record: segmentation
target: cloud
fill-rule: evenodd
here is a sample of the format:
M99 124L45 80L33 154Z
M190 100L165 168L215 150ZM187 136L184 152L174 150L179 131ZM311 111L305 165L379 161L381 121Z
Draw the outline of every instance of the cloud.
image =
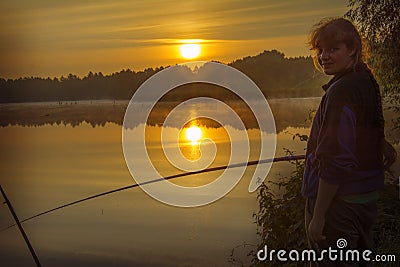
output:
M340 15L345 12L347 0L332 1L294 0L285 1L269 0L238 1L218 0L210 2L202 1L155 0L141 1L122 0L118 1L100 1L92 2L73 0L68 2L43 0L34 1L23 0L19 1L4 1L0 3L2 14L0 18L0 58L14 60L12 68L28 70L32 64L40 70L42 64L52 64L51 69L68 63L64 61L59 62L53 57L65 59L67 54L84 55L88 53L99 55L108 61L116 52L122 60L121 52L135 54L135 64L140 61L143 67L155 62L153 56L161 51L169 53L168 47L176 46L182 39L202 39L204 44L213 45L212 49L220 54L212 54L218 60L248 55L263 50L262 42L266 42L265 49L269 48L269 44L275 44L278 50L297 44L286 44L286 40L300 40L299 36L305 36L311 26L322 17ZM171 64L171 61L161 61L173 55L159 55L159 65ZM32 61L40 58L47 58L51 55L55 60ZM77 55L76 67L84 64ZM303 42L298 44L298 51L302 51ZM0 72L0 77L4 72L4 66ZM152 62L145 63L151 57ZM72 66L75 62L67 62ZM102 65L110 64L105 61ZM226 49L230 46L233 50ZM101 58L95 61L101 62Z

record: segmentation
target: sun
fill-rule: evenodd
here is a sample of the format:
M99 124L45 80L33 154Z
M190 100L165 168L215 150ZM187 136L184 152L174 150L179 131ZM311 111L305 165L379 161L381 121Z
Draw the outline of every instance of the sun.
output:
M201 49L201 48L200 44L190 43L186 43L188 44L181 44L179 48L181 56L186 59L192 59L196 58L200 55Z
M202 135L202 130L197 126L192 126L188 128L187 128L185 132L185 136L187 140L189 140L192 144L193 145L197 144L200 139L201 139Z

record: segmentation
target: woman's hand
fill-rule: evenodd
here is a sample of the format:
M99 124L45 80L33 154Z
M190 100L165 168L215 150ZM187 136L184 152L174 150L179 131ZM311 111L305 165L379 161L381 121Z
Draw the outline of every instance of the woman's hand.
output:
M313 243L317 243L326 239L327 238L323 235L323 231L325 224L325 220L326 214L331 205L333 200L336 195L339 185L335 184L328 184L324 179L319 179L319 183L317 196L313 213L313 216L309 224L308 229L308 237Z
M393 146L384 139L383 142L382 146L384 158L383 161L385 171L386 170L396 161L397 157L397 153Z
M326 239L326 237L322 234L325 224L325 218L323 217L319 217L313 216L313 217L310 222L308 228L308 236L311 242L313 243L317 243L322 241Z

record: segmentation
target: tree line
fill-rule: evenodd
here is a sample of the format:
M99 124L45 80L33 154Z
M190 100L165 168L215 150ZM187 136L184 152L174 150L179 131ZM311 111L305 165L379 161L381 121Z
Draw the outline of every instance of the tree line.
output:
M145 80L167 67L162 66L154 69L150 68L136 72L127 68L109 75L89 72L83 79L71 73L67 77L53 78L29 77L14 79L6 79L0 78L0 103L56 101L98 100L102 99L121 100L129 100L137 89ZM311 57L304 57L288 58L281 52L274 50L263 52L256 56L249 56L234 61L228 64L249 76L259 87L268 98L287 97L301 97L318 96L322 94L320 87L326 79L324 75L315 71ZM192 90L192 94L196 94L196 90Z

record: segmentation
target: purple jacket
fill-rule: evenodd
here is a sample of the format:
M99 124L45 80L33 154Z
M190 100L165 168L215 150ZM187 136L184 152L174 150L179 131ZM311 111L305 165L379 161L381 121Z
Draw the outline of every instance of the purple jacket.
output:
M322 87L325 91L314 119L307 145L306 162L302 188L302 194L306 197L316 197L318 188L319 179L324 179L328 184L339 184L338 195L347 195L364 193L373 191L382 187L384 181L381 143L382 137L379 130L378 115L378 107L376 99L375 89L367 70L363 69L355 71L351 70L336 76L327 84Z

